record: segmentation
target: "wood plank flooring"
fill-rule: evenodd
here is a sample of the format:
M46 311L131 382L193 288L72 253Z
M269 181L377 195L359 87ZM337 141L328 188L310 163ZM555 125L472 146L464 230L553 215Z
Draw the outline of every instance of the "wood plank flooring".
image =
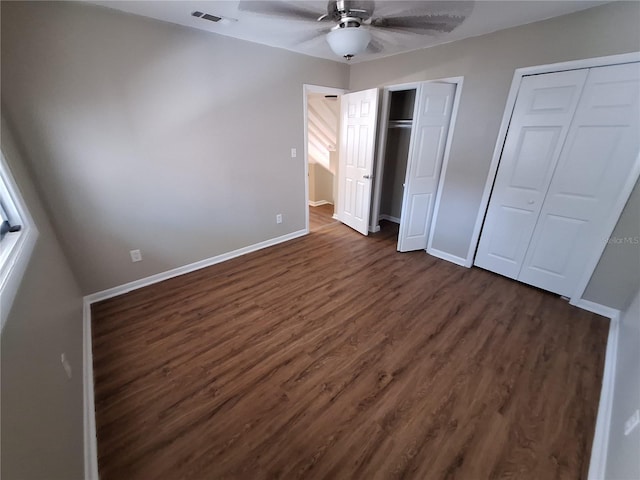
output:
M575 308L556 296L479 269L466 269L419 252L402 254L395 252L397 227L385 223L380 233L365 238L338 223L301 238L93 305L93 348L100 479L398 479L586 479L600 389L608 320Z
M328 225L336 224L338 221L332 218L334 211L334 205L327 204L314 207L309 205L309 223L310 231L313 232L318 230Z

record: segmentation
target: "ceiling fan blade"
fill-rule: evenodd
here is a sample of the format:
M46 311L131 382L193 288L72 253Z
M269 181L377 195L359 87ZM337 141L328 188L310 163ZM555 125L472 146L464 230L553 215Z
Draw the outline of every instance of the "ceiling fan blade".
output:
M312 21L316 21L325 13L324 9L320 11L307 8L301 5L309 2L299 2L295 3L291 2L250 0L241 0L238 5L238 10L264 15L275 16L290 19Z
M462 24L466 17L462 16L446 15L424 15L420 16L410 16L396 17L376 18L371 21L371 25L377 28L388 28L413 32L415 33L444 32L450 32Z
M293 45L300 46L305 43L311 42L317 38L327 34L330 30L330 28L320 28L322 29L317 29L302 36L296 38L295 41L291 42Z
M381 29L371 28L370 31L372 36L372 40L375 40L378 44L383 45L385 51L393 50L403 44L402 35L397 35L397 33L406 34L406 32L397 32L391 29Z
M417 0L393 0L391 1L377 2L375 18L402 17L407 17L443 15L453 16L468 17L474 9L475 1L463 0Z

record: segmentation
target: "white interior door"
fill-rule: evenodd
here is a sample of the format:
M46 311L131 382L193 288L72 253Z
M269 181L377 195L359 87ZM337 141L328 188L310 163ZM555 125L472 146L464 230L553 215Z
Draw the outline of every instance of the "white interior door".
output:
M610 214L627 179L635 164L639 162L640 146L640 63L590 68L584 89L546 197L518 279L526 283L566 296L571 296L582 274L590 252L597 248L600 230Z
M447 83L423 83L417 90L417 107L415 111L411 143L407 168L397 249L402 252L426 249L430 225L451 116L456 85Z
M572 71L530 76L522 79L504 147L474 264L511 278L518 278L547 190L571 123L587 76L588 70Z
M338 171L339 180L337 216L340 221L364 235L368 234L369 217L370 213L373 171L374 149L377 121L378 89L372 89L363 91L346 94L341 97L341 126L339 158L340 165Z

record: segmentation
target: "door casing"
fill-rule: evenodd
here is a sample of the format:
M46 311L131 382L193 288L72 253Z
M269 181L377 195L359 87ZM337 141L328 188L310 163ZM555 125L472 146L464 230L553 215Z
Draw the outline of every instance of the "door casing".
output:
M424 82L416 92L409 156L405 178L399 235L397 249L401 252L427 249L434 208L435 198L438 188L443 158L449 129L451 125L451 119L456 86L450 83L438 82ZM438 138L433 137L434 132Z
M440 172L431 221L426 252L432 255L459 264L457 260L450 258L446 252L440 252L432 247L432 240L434 229L437 219L443 184L445 180L449 159L452 140L454 134L460 100L464 81L464 76L435 79L422 82L413 82L388 86L383 88L379 119L377 150L374 173L374 186L369 230L374 233L380 230L378 222L382 192L382 180L384 173L384 162L391 94L397 91L416 89L422 84L431 82L440 83L449 83L456 85L452 110Z

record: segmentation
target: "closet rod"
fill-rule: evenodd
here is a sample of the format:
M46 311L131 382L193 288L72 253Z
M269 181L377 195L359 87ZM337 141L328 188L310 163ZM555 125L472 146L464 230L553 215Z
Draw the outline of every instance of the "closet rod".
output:
M387 125L391 128L411 128L413 123L412 120L390 120Z

